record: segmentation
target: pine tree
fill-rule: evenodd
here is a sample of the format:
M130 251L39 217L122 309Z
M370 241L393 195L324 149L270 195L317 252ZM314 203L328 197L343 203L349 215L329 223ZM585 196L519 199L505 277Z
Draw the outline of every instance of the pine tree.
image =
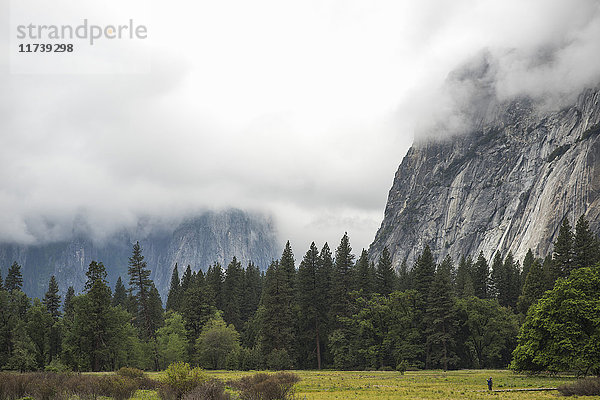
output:
M455 286L455 290L458 297L465 297L474 296L475 292L473 282L473 262L470 256L466 258L463 256L461 256L458 266L456 275ZM484 296L486 291L483 291ZM485 264L487 267L487 262Z
M364 296L370 296L374 292L375 286L375 273L374 269L368 259L368 252L363 248L361 255L357 261L355 269L354 286L353 284L355 290L362 290Z
M427 336L426 345L426 368L441 367L446 370L452 365L456 363L457 358L453 351L454 323L453 309L454 303L452 296L452 287L451 276L453 267L451 259L448 255L437 269L428 294L427 311L424 317L427 328L426 332Z
M223 318L227 324L233 324L238 332L242 327L242 316L241 314L243 298L243 286L244 272L240 262L234 257L225 270L225 279L223 285Z
M191 287L193 278L193 274L191 268L192 267L188 264L185 270L181 280L181 288L182 292L184 292L189 288Z
M181 289L177 263L176 263L171 277L170 288L168 294L166 306L166 310L180 311L180 295Z
M3 290L4 289L4 285L2 277L1 270L0 271L0 290Z
M112 300L112 305L116 307L117 306L121 306L125 311L127 308L127 291L124 285L120 276L119 276L117 281L115 285L115 288Z
M211 297L213 300L213 304L217 309L222 310L223 308L223 285L224 277L222 268L219 263L215 263L214 265L210 266L207 271L205 279L207 283L209 289L211 293ZM183 283L182 286L183 289Z
M504 270L504 266L503 259L499 251L497 251L494 256L492 263L492 267L490 283L490 297L499 299L500 305L505 305L500 301L500 297L504 296L507 290Z
M69 286L65 295L65 301L64 299L63 309L65 317L66 318L72 316L73 312L73 299L75 296L75 292L73 286Z
M283 270L278 261L273 261L267 270L265 277L264 288L261 299L261 342L264 353L267 357L274 352L284 352L289 356L293 348L294 338L294 330L293 332L294 321L293 314L288 301L289 291L287 271Z
M319 266L316 272L317 286L317 296L314 300L318 307L318 313L320 316L319 334L321 346L319 350L321 354L322 364L326 364L329 362L328 343L328 338L332 328L332 322L329 318L331 314L331 283L334 267L331 250L326 242L319 253Z
M482 299L494 297L490 290L490 275L489 266L487 261L482 252L481 251L473 268L472 277L473 294L477 297Z
M535 259L531 264L523 286L522 293L519 297L517 305L518 311L525 315L530 306L539 299L548 288L547 275L546 277L541 261Z
M555 243L554 244L554 249L553 256L554 264L552 270L552 283L559 277L567 277L573 268L573 246L574 238L568 218L564 218L559 230L559 234Z
M425 304L429 294L434 279L436 268L435 262L429 245L426 245L421 255L419 255L415 264L413 273L414 281L414 289L419 293L421 300L422 299L420 309L425 310Z
M85 284L86 297L80 311L81 319L86 321L85 339L89 344L87 352L89 356L91 366L93 371L100 371L108 360L109 356L109 350L108 346L109 334L108 332L110 321L109 309L111 301L111 294L106 279L107 274L104 265L92 260L86 273L87 280Z
M289 240L286 244L280 260L280 267L284 273L284 277L286 284L287 296L287 300L290 305L294 296L295 276L296 275L295 262L292 249Z
M318 281L318 273L320 266L319 252L314 242L312 242L310 247L299 266L298 273L297 292L300 320L299 338L300 343L301 361L304 367L310 368L314 368L314 364L309 362L309 360L315 360L317 364L317 368L321 370L321 348L320 327L324 318L320 306L317 302L320 296Z
M259 268L250 261L244 273L243 284L243 299L241 305L242 320L244 323L251 319L258 307L262 290L262 280Z
M49 285L48 290L45 295L44 303L48 311L54 320L57 321L61 314L60 311L60 302L61 296L58 294L59 290L58 284L54 275L52 275L49 281Z
M396 289L399 291L405 291L413 288L412 281L412 274L408 269L408 265L405 258L401 264L399 270Z
M154 337L156 329L152 322L148 298L152 285L150 278L150 270L146 268L146 263L142 254L142 249L138 241L133 247L132 255L129 259L129 264L128 273L130 278L129 285L135 292L134 297L137 304L137 310L136 315L140 318L136 320L143 334L146 339Z
M523 286L524 286L527 275L532 265L535 260L535 258L531 249L528 249L528 253L527 251L525 258L523 260L523 269L521 273L521 277L522 277L520 284L521 284L521 290Z
M392 260L387 245L383 250L380 256L377 264L376 271L377 293L388 296L394 289L396 277L395 271L392 264Z
M23 280L21 272L21 266L15 261L11 266L8 271L7 277L5 282L6 290L10 292L20 290L22 290Z
M520 271L519 264L514 259L512 252L509 252L505 258L503 271L504 271L506 283L506 291L503 295L504 300L499 303L502 305L510 307L515 310L517 305L518 297L520 293ZM506 304L502 304L503 301Z
M595 265L599 260L598 239L590 229L588 222L583 215L577 221L573 246L574 253L573 258L573 268L591 267Z
M331 293L330 297L332 302L331 307L331 317L332 321L336 321L336 317L350 317L350 304L349 289L351 285L351 276L354 257L347 233L345 233L342 238L339 245L336 250L335 257L334 268L331 281Z

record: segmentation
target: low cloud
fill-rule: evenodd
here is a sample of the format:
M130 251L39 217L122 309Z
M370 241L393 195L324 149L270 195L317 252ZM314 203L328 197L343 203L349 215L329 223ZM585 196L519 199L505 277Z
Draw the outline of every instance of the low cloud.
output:
M483 1L363 2L311 1L296 3L263 0L255 2L152 3L153 18L148 24L148 40L144 47L128 46L124 50L152 60L150 73L121 75L12 75L5 64L0 71L0 241L29 243L67 238L83 220L93 236L100 239L151 214L159 221L172 221L203 210L235 207L273 214L282 240L291 239L298 259L312 240L334 247L347 230L356 252L369 245L382 218L387 194L397 167L415 136L423 132L464 131L479 95L501 100L527 95L554 105L571 101L583 88L595 85L600 77L600 16L597 1ZM8 5L3 3L0 15L8 15Z

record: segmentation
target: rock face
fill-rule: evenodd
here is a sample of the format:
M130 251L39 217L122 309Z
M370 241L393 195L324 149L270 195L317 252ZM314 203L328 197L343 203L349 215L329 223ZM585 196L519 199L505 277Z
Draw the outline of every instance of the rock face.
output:
M0 266L4 278L10 265L16 260L22 267L25 291L29 296L42 297L46 291L50 276L55 274L62 294L71 284L77 293L82 290L86 279L85 273L92 260L102 261L107 269L109 282L112 288L120 275L124 283L128 284L127 267L133 244L139 240L148 266L152 272L151 276L162 297L166 300L172 272L177 262L180 276L188 264L194 271L205 270L216 261L225 268L234 256L245 266L250 261L264 270L277 256L278 248L273 223L270 218L261 215L249 214L239 210L229 210L221 212L207 212L195 217L187 219L174 227L155 225L150 226L141 221L136 232L120 232L99 243L82 234L78 235L67 241L38 245L0 244Z
M594 89L583 92L574 104L557 112L540 112L529 99L519 99L499 104L492 101L478 111L477 121L468 133L436 141L421 141L414 144L401 163L390 191L383 221L370 248L370 256L375 260L387 245L397 267L405 258L410 266L427 243L439 260L449 254L455 261L462 255L477 256L481 250L487 258L499 250L503 255L509 250L521 261L529 248L540 257L550 253L562 219L567 216L572 224L581 215L585 215L594 231L598 233L600 226L600 90Z

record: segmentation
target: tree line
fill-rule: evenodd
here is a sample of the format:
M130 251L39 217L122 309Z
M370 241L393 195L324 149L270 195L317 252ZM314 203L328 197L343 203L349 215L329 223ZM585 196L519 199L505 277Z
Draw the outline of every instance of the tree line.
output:
M552 254L543 259L536 258L530 250L521 263L510 253L503 255L497 251L489 261L482 252L475 258L462 256L456 263L449 257L437 261L429 246L425 247L410 269L405 261L398 269L394 268L389 251L385 247L376 263L370 262L368 252L364 249L356 259L348 235L344 234L334 252L326 242L320 250L313 242L298 263L288 241L279 260L274 260L264 273L252 263L244 267L235 257L225 268L216 262L204 272L175 266L165 307L152 280L139 243L134 244L129 262L127 287L120 276L113 290L109 288L103 263L94 261L89 265L84 291L76 295L71 286L62 300L55 277L51 277L45 299L29 299L22 291L20 267L16 262L10 267L5 280L0 279L0 368L20 370L55 370L100 371L129 366L158 371L175 361L184 361L207 368L224 369L317 369L504 368L513 360L512 368L527 370L569 369L563 360L545 353L544 361L531 358L532 348L540 350L552 335L545 331L539 334L540 320L548 317L550 304L556 304L556 290L564 291L581 281L577 274L584 274L589 282L594 272L582 272L600 261L600 243L582 216L577 222L574 232L566 218L562 223ZM594 364L579 358L567 362L569 368L594 369ZM544 336L544 343L534 341Z

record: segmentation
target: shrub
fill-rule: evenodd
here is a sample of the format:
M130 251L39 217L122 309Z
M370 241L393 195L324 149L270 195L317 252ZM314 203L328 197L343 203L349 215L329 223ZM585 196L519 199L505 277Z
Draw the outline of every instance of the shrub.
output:
M141 370L136 368L127 367L123 367L116 371L117 375L128 378L132 379L136 379L145 377L145 373Z
M181 362L177 362L170 365L165 371L165 376L162 380L163 384L159 390L160 397L164 399L169 399L173 398L177 399L181 399L183 395L191 391L198 386L207 381L208 377L202 369L198 368L194 368L192 369L188 363Z
M64 364L57 359L53 359L49 364L45 366L44 371L48 372L61 373L71 372L71 368L68 366Z
M231 383L233 387L241 391L240 400L284 400L293 399L294 385L301 380L296 374L289 372L279 372L274 374L260 373L244 377Z
M188 393L183 396L183 400L229 400L231 396L227 393L225 393L225 386L223 382L215 378L211 378Z
M574 383L558 387L558 390L562 395L567 396L577 395L580 396L591 396L600 395L600 378L589 378L576 381Z
M138 388L137 382L133 379L115 375L101 376L97 383L99 389L98 391L100 395L113 398L116 400L126 400L133 397Z

